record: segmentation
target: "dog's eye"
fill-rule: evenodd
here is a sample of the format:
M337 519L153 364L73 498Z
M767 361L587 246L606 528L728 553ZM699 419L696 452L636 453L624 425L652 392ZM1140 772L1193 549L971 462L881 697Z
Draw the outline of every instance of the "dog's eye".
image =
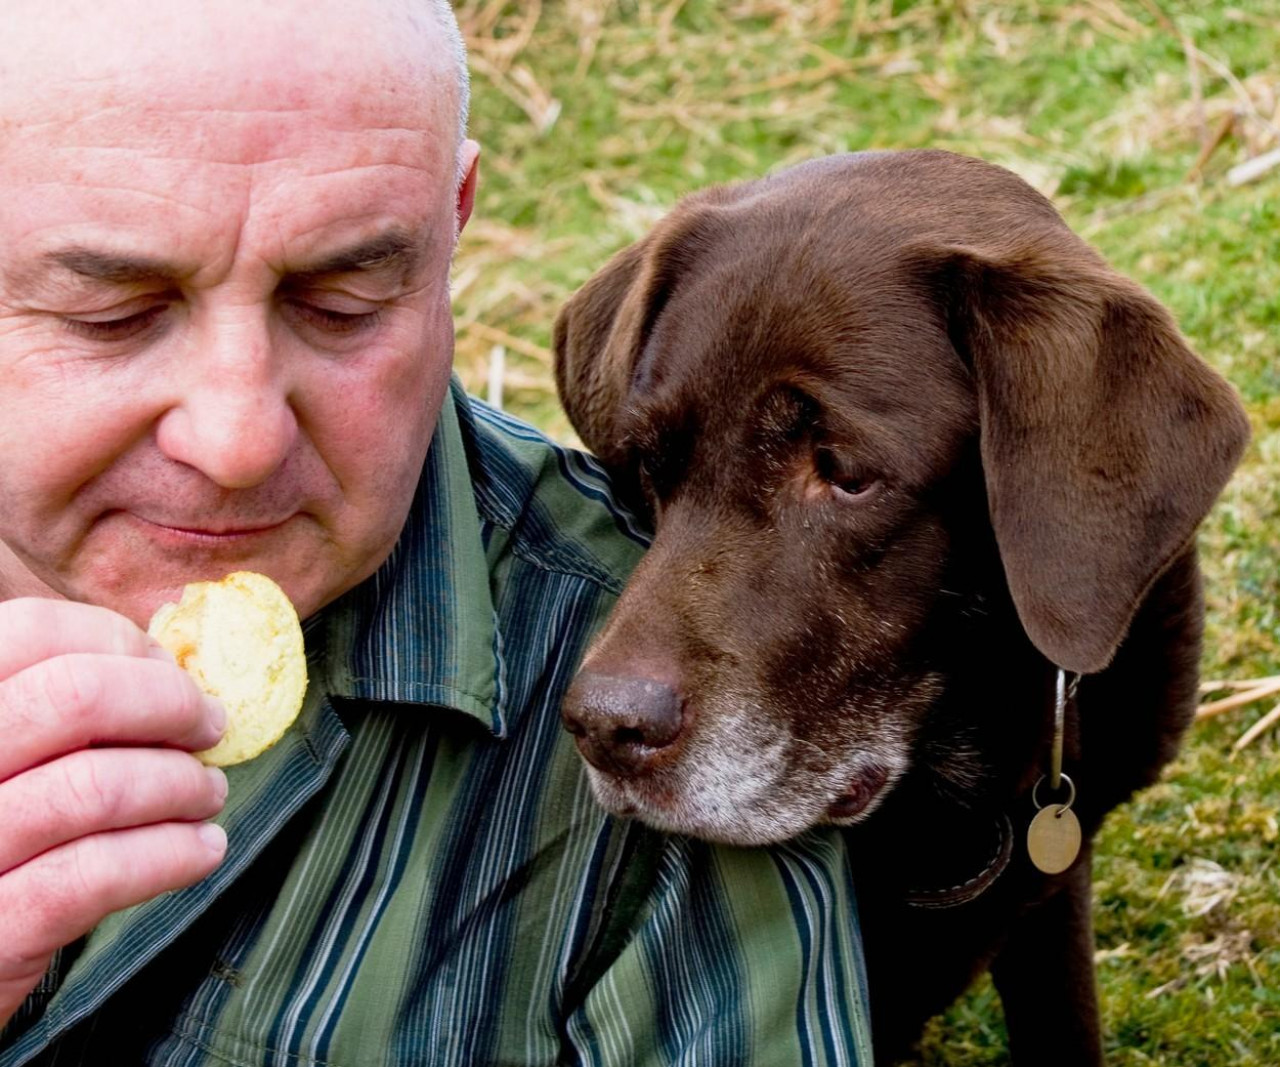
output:
M815 465L819 477L844 497L862 498L869 494L878 485L878 480L873 476L865 472L854 470L830 449L822 448L815 451Z

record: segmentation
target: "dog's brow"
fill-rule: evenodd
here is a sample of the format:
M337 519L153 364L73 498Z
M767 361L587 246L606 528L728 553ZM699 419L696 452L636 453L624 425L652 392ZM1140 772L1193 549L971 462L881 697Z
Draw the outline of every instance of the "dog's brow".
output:
M789 440L793 440L820 428L822 410L820 402L807 391L794 383L781 383L768 394L762 406L762 416L767 422L767 429Z

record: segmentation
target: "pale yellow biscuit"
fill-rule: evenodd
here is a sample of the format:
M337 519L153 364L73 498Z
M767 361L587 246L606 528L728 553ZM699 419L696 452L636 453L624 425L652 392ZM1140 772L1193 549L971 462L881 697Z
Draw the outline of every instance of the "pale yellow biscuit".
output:
M299 619L286 594L268 577L251 572L234 572L218 582L197 582L186 585L179 603L162 605L151 618L148 632L190 673L203 691L219 699L227 709L227 731L216 746L194 754L208 765L227 766L253 758L278 741L301 709L307 683L305 652Z

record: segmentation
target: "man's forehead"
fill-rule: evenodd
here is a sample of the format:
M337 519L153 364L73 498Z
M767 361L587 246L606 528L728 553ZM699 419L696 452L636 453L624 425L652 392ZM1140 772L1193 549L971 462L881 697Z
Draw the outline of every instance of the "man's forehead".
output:
M195 285L211 284L241 263L265 276L323 271L324 262L394 228L412 235L415 253L401 252L382 274L410 274L417 261L436 261L453 239L457 83L448 41L418 0L291 0L253 7L241 0L187 1L145 7L136 0L98 0L71 33L64 28L81 10L78 0L0 0L6 11L0 43L0 124L11 123L0 141L0 285L11 293L46 277L140 277L156 261L156 275L190 277ZM406 27L395 22L412 5L430 24ZM49 271L49 253L65 257Z
M425 0L279 0L267 5L245 0L156 4L140 0L5 0L5 32L0 37L0 121L59 121L77 99L88 112L147 104L164 111L295 111L312 108L349 112L352 122L434 127L456 108L456 83L448 42Z

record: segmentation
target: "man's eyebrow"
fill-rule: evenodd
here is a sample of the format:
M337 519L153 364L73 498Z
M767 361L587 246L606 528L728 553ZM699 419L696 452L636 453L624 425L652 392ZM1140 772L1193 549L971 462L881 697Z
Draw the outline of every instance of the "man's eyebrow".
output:
M160 281L173 281L185 273L174 264L147 257L101 252L77 246L46 254L42 259L87 279L118 285L124 285Z
M395 230L369 239L331 254L320 260L289 271L288 277L302 280L360 272L397 272L402 279L411 276L422 259L421 243L406 232Z
M395 230L374 237L328 255L319 260L288 271L289 278L304 281L349 273L394 272L404 279L412 275L422 259L421 244L405 231ZM151 257L103 252L80 246L75 246L47 253L42 259L86 279L114 285L124 285L175 281L190 272L175 264Z

